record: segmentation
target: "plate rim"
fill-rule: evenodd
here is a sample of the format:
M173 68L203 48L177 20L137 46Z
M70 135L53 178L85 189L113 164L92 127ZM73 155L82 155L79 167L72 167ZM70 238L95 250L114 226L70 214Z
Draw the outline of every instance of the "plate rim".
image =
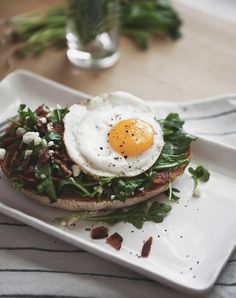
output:
M91 253L95 254L108 260L114 263L118 263L125 267L131 268L132 270L145 275L172 288L191 294L203 294L209 291L215 283L226 263L236 247L236 241L226 257L225 255L223 266L218 271L218 272L212 280L207 286L200 287L184 286L168 278L152 272L145 268L133 264L119 256L115 257L112 253L104 252L101 247L97 248L92 247L89 243L84 243L84 239L79 239L75 236L69 234L61 228L48 223L38 218L29 215L0 201L0 212L6 215L23 222L46 233L59 238L76 246L80 245ZM85 93L59 83L47 78L24 69L19 69L6 75L0 82L0 87L6 80L19 75L25 75L34 79L50 85L55 88L59 88L84 98L90 96ZM229 150L236 154L236 148L232 146L222 144L216 141L210 140L204 137L198 137L198 139L208 143L212 146L216 146L221 149L225 150ZM221 99L227 97L236 97L236 94L232 93L218 96L208 97L201 101ZM200 101L200 100L196 101L188 101L189 105ZM158 279L152 277L157 275Z

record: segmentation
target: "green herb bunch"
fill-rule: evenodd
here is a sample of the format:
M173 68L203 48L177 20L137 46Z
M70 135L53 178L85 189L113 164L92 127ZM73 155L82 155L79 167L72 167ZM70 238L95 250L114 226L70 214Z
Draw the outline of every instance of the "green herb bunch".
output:
M118 25L118 16L119 12L118 7L118 1L116 0L79 0L67 0L67 13L69 22L69 26L72 31L77 33L80 38L80 42L84 45L88 44L96 38L96 36L104 32L110 32L110 30Z
M77 24L76 28L85 44L104 30L109 30L114 21L111 17L112 13L110 13L113 9L111 3L108 5L109 0L101 0L102 6L98 9L97 0L83 1L85 0L71 0L68 10L66 7L59 7L51 9L45 16L36 17L29 14L17 16L10 19L10 24L12 25L14 34L19 40L25 42L23 46L17 50L18 57L23 57L29 54L38 54L51 45L65 48L66 44L65 38L66 34L66 29L67 15L77 20ZM120 33L133 39L141 49L147 49L151 38L158 35L162 35L167 36L173 39L180 37L181 20L178 14L168 0L120 0L119 21ZM83 19L87 13L89 19L84 23L89 24L89 28L86 27L79 21ZM94 1L94 6L88 5L89 1ZM106 15L105 21L101 21L102 15ZM86 34L89 30L90 34Z

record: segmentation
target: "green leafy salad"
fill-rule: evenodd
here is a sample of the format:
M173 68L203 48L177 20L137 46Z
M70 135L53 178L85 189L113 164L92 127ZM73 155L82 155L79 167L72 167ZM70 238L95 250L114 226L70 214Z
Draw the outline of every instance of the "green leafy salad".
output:
M140 189L144 189L150 187L153 179L159 172L168 171L175 168L190 163L187 154L191 142L197 138L187 133L182 129L184 121L181 120L177 114L171 113L163 120L157 120L161 126L164 134L165 144L160 156L154 165L147 171L135 177L126 178L122 177L110 178L105 177L97 178L81 172L77 177L73 177L72 169L73 163L68 156L66 150L63 140L63 131L64 133L63 119L69 108L49 110L46 106L41 106L33 112L30 108L26 109L25 105L20 105L18 112L18 117L12 121L12 125L0 139L0 147L5 149L8 155L12 155L9 176L12 183L15 188L29 187L40 193L47 194L52 202L56 201L58 197L63 194L63 190L68 188L82 196L90 198L101 198L106 199L115 198L124 201L129 197L135 195ZM29 134L29 140L26 138Z
M168 183L169 187L167 194L170 200L176 201L180 198L176 195L179 191L171 186L171 172L181 167L186 167L190 160L190 144L197 138L183 130L184 121L175 113L171 113L164 119L160 120L156 119L162 129L165 144L157 161L146 171L134 177L94 177L81 171L76 176L73 170L74 163L69 157L63 140L64 128L63 119L69 111L68 107L52 109L44 105L40 106L34 111L22 104L18 110L18 115L11 120L11 124L0 138L0 151L5 154L0 159L1 167L10 180L14 188L19 190L23 188L31 190L48 197L53 204L59 198L63 199L64 194L73 193L84 199L97 201L106 200L116 200L125 201L129 198L134 197L154 187ZM110 223L121 221L129 222L140 229L146 220L161 222L166 214L172 209L166 204L144 202L136 205L127 211L121 210L114 211L108 215L99 215L92 217L81 215L72 215L64 221L70 224L78 220L99 221ZM202 167L197 170L190 169L196 189L198 179L205 181L209 180L209 173Z
M55 46L62 48L66 47L66 27L67 17L69 16L73 19L79 20L81 16L89 16L87 22L78 23L79 31L84 43L89 39L95 37L90 35L94 33L95 36L101 32L101 25L94 28L94 24L99 24L95 21L99 18L98 10L94 11L94 4L91 8L91 1L87 1L71 0L68 9L63 6L50 9L46 15L35 16L35 12L12 17L9 22L13 30L13 37L24 43L17 49L16 54L20 57L24 57L29 54L39 54L45 50L49 46ZM182 22L180 16L171 4L169 0L121 0L119 15L120 33L131 38L135 41L139 48L143 49L147 49L152 38L159 35L167 36L174 40L181 36L180 29ZM103 11L104 16L107 12L108 26L109 24L109 12ZM105 0L101 3L109 2Z

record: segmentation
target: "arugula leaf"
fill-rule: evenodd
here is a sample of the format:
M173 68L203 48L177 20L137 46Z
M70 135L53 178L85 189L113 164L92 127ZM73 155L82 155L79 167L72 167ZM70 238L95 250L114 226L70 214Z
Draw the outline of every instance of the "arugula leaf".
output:
M37 117L35 113L29 108L28 107L27 111L22 110L22 111L19 112L20 119L23 121L25 120L30 121L33 123L35 123L37 119Z
M62 134L58 132L48 132L45 134L45 138L48 142L51 141L57 141L62 140Z
M48 178L49 177L50 179L51 173L51 169L49 163L43 164L42 164L39 162L38 162L35 167L35 177L38 179L46 179L41 177L43 175L44 175Z
M79 190L81 194L82 194L86 196L91 197L94 195L86 189L80 182L78 178L77 179L72 177L70 177L60 180L58 186L59 190L62 190L63 187L67 185L73 186L74 188Z
M176 113L170 113L165 119L160 121L160 123L163 129L165 130L170 129L171 131L173 130L177 130L182 128L184 123L184 120L180 119L179 115Z
M17 190L21 190L24 186L25 184L23 180L16 177L12 177L11 176L10 181L14 189L15 188Z
M20 104L19 109L18 107L17 113L19 113L20 114L23 110L24 112L24 110L26 106L25 104Z
M152 169L156 171L161 171L167 169L175 168L188 163L189 161L189 160L186 156L186 154L182 154L174 155L169 154L169 155L164 153L165 149L165 147L164 147L162 152L156 163L153 165Z
M174 201L174 202L179 200L181 198L174 193L180 193L180 190L176 189L178 188L173 188L172 183L173 182L169 182L169 186L168 190L163 193L168 197L169 201Z
M200 191L198 187L199 185L199 181L206 182L209 180L210 176L210 174L208 170L204 167L200 165L195 168L197 169L194 169L191 167L190 166L188 170L191 175L192 180L193 178L194 183L193 196L198 197L200 196Z
M35 174L36 178L40 180L40 182L37 187L37 191L40 193L47 193L52 202L54 202L57 200L57 196L55 186L52 180L50 163L42 164L38 162L35 167Z
M59 108L53 110L50 114L50 116L48 116L48 120L49 119L54 123L63 124L63 119L65 116L69 111L68 107L66 107L64 108L59 109Z
M53 181L50 179L44 179L39 183L37 187L37 191L40 193L44 193L48 194L49 198L50 198L51 202L55 202L57 201L57 197L55 187Z
M175 147L175 154L179 154L183 153L187 151L192 141L196 140L196 137L190 134L185 132L182 130L177 130L179 131L175 131L172 135L169 135L167 139L172 145L174 149Z
M174 113L170 113L164 120L157 120L157 121L160 125L162 128L164 135L164 139L166 143L163 149L163 153L174 155L178 155L186 152L188 149L192 141L196 140L196 137L190 134L185 132L182 128L184 123L184 121L180 119L178 114Z
M114 224L120 222L127 222L133 224L137 229L141 229L145 221L152 221L156 223L159 223L163 221L165 216L170 212L171 206L166 204L162 204L156 201L149 204L145 202L140 203L132 207L127 210L119 209L108 214L103 215L89 216L82 214L73 214L69 216L61 218L57 218L54 220L62 225L71 225L78 221L101 222L110 224Z
M110 198L111 196L115 196L115 198L124 201L129 197L134 195L137 189L141 188L142 187L144 183L146 183L148 179L145 174L144 175L140 175L135 177L129 178L123 179L125 178L113 178L109 184L105 184L103 188L104 188L103 193L106 197Z

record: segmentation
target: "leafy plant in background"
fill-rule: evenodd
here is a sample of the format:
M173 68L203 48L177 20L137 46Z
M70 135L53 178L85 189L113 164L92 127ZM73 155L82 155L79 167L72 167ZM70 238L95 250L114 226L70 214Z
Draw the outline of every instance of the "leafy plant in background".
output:
M151 38L157 35L162 35L167 36L173 39L180 37L180 33L181 19L168 0L120 0L120 33L133 39L141 49L147 49ZM9 21L13 28L13 32L15 37L24 42L23 46L17 50L18 57L23 57L29 54L38 54L50 46L65 47L66 45L65 39L66 29L66 23L67 15L73 9L66 10L66 7L58 7L50 10L46 15L36 17L31 14L22 15L11 18ZM98 34L103 26L98 26L94 34ZM82 11L78 12L85 14L88 7L84 6ZM81 26L80 33L85 36L84 30ZM77 1L72 1L72 3L77 3ZM102 0L106 2L108 0Z
M77 32L83 45L87 45L88 44L95 39L97 35L105 32L109 32L114 26L112 25L117 25L119 12L118 9L117 0L80 0L67 0L68 5L66 11L68 16L70 29L74 32Z

